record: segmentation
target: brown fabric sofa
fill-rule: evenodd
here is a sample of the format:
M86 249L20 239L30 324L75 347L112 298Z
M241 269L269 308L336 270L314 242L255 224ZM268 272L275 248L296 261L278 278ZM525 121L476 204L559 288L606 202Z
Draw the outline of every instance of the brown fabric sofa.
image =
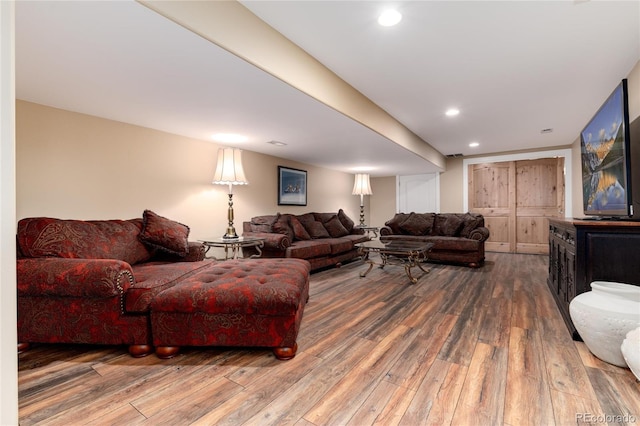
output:
M18 350L24 350L32 343L63 343L127 345L132 356L143 356L153 352L155 346L159 357L168 358L176 354L180 346L249 346L272 347L277 358L288 359L295 356L297 335L308 294L309 263L298 259L262 259L223 261L205 260L205 247L200 243L188 241L189 228L145 210L143 219L87 221L46 218L26 218L19 221L17 232L17 276Z
M253 217L250 222L243 222L243 236L264 238L265 242L262 252L262 257L269 258L293 258L304 259L310 262L312 271L329 266L338 266L343 262L359 258L359 254L355 244L369 240L363 231L354 226L354 222L341 209L336 213L308 213L300 215L285 214L267 215ZM243 256L247 257L257 254L254 248L243 249Z
M489 231L484 225L483 215L471 213L444 213L440 214L432 213L413 213L398 213L380 229L380 238L400 238L430 242L434 244L429 256L429 261L465 264L471 267L481 267L485 258L484 244L489 237Z

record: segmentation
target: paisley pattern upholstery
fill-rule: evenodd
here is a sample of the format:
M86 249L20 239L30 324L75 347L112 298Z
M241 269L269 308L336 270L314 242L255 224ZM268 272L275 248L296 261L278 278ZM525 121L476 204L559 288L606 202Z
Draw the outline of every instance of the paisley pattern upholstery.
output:
M153 341L156 346L212 346L259 346L270 347L293 346L298 333L304 307L308 298L310 265L307 261L296 259L248 259L224 261L205 269L156 295L151 303L151 318Z
M124 261L105 259L65 259L57 258L35 259L25 258L17 260L17 296L22 297L44 297L48 296L98 298L120 297L130 288L133 275L131 266Z
M135 220L127 221L119 220L97 221L63 220L43 217L38 218L28 218L20 220L18 224L17 237L19 249L23 256L34 258L49 257L95 259L117 259L132 264L145 261L151 257L151 253L148 249L138 238L141 222Z
M18 340L22 343L70 343L148 345L152 342L148 309L150 295L145 297L143 291L152 293L159 282L174 281L211 262L204 262L204 249L200 243L193 243L194 262L152 261L152 252L138 238L142 228L142 219L94 221L66 220L40 217L21 219L18 224L16 237L20 256L17 261ZM137 302L132 304L135 309L128 310L126 306L131 291Z
M20 255L17 262L18 326L18 343L65 343L129 345L131 354L138 357L149 352L154 344L173 347L177 345L266 346L284 350L287 357L295 356L296 340L308 294L310 265L307 261L295 259L267 259L218 261L204 260L204 247L198 243L187 243L189 254L184 258L166 251L159 256L152 253L139 239L144 224L140 218L127 221L78 221L47 218L32 218L19 221L17 238ZM153 230L157 235L169 235L177 228L169 222L168 234L159 229ZM173 235L186 235L184 228ZM156 229L163 220L153 224Z
M139 239L154 248L165 252L179 256L186 256L189 251L189 246L188 237L190 230L188 226L172 220L163 217L149 210L143 211L143 227Z
M135 283L127 290L125 298L125 307L127 312L146 312L149 310L151 301L155 295L179 282L184 279L197 273L201 270L212 265L212 261L201 261L197 262L174 262L170 263L158 262L149 262L132 266Z

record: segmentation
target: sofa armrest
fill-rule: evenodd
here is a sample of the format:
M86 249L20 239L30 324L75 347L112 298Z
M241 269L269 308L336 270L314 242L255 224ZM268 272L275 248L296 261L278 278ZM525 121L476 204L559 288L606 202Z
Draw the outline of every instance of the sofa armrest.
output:
M79 259L57 258L26 258L17 260L17 296L40 296L103 298L121 296L130 288L134 281L133 271L128 263L120 260L110 259Z
M291 241L287 235L278 233L254 232L244 232L243 235L245 237L249 237L260 238L264 239L264 248L268 249L283 250L287 249L291 245Z
M393 235L393 232L391 228L387 226L384 226L380 228L379 232L380 236Z
M156 252L152 259L154 261L185 262L190 262L201 261L205 259L206 247L203 243L199 242L189 241L188 243L189 251L186 256L179 256L175 254L171 254L161 251Z
M478 227L471 231L468 238L476 240L482 242L486 241L489 237L490 236L490 232L488 228L484 227Z

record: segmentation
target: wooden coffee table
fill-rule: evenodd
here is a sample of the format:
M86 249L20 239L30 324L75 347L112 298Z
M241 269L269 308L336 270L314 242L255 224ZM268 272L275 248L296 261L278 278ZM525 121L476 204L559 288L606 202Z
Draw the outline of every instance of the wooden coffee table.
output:
M365 262L369 264L368 268L365 272L361 272L359 276L364 277L370 272L374 265L378 265L382 268L388 264L395 265L403 265L406 273L413 285L417 282L417 278L414 278L411 273L411 268L417 267L425 273L430 271L422 267L422 263L428 259L428 253L433 248L433 243L398 239L386 239L382 238L379 240L373 240L362 243L356 244ZM381 260L380 264L370 259L370 253L378 253Z

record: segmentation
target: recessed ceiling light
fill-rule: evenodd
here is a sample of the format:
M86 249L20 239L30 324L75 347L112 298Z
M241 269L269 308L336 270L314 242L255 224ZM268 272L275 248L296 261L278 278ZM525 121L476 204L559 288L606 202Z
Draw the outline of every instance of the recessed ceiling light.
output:
M375 167L369 166L360 166L356 167L353 167L352 170L358 172L363 172L375 170Z
M271 140L273 141L269 141L266 143L276 146L286 146L287 144L283 142L279 141Z
M450 117L456 116L461 112L456 108L449 108L445 113L446 115Z
M402 19L402 15L397 11L392 9L389 9L384 11L379 15L378 19L378 23L383 26L393 26L399 23Z
M480 146L479 145L479 143L477 142L471 142L470 144L469 142L469 147L473 147L472 148Z
M218 142L229 143L233 143L244 142L248 140L249 139L245 136L239 134L225 133L219 133L212 135L212 139Z

